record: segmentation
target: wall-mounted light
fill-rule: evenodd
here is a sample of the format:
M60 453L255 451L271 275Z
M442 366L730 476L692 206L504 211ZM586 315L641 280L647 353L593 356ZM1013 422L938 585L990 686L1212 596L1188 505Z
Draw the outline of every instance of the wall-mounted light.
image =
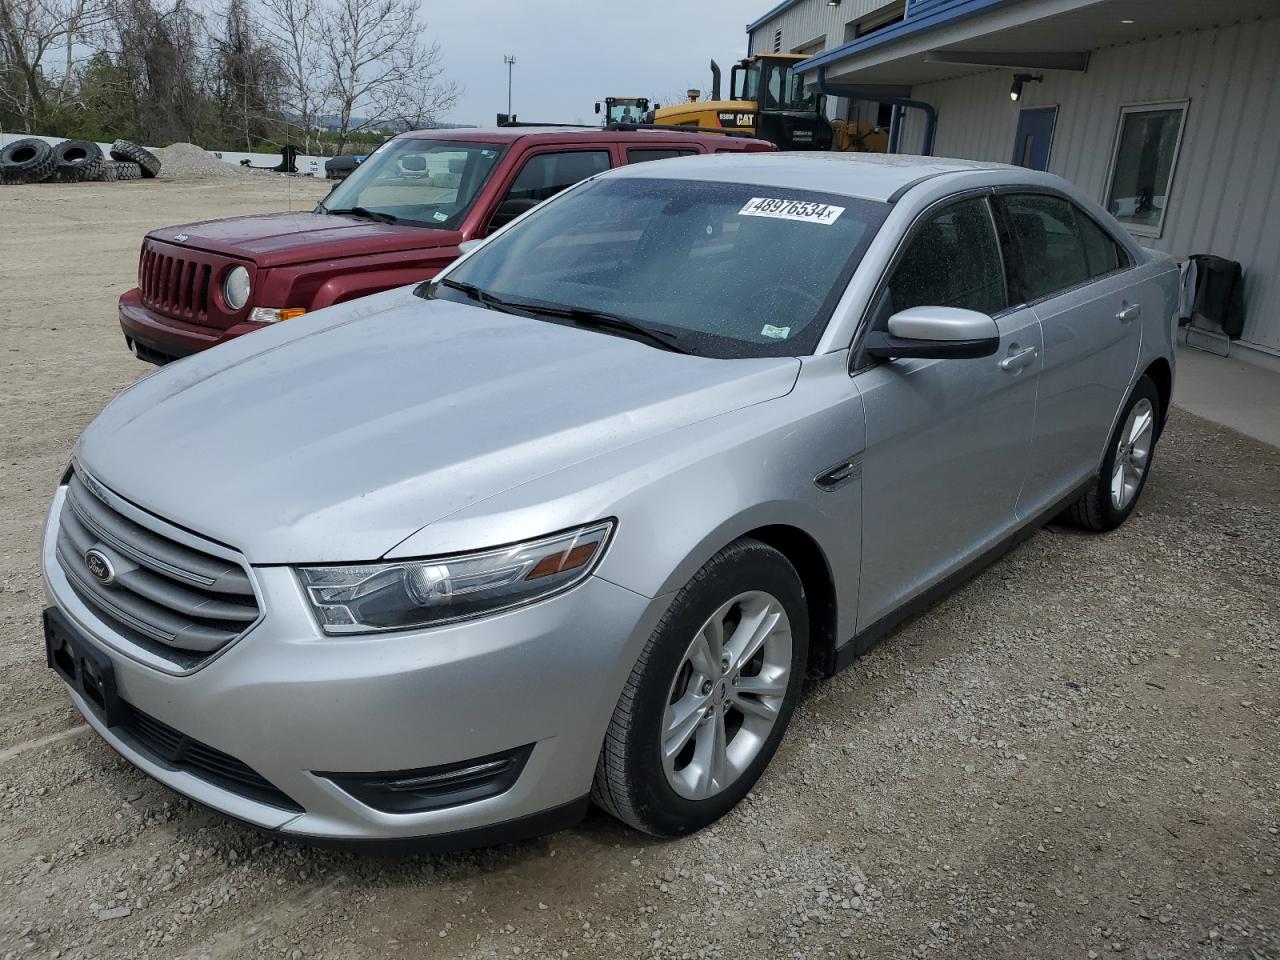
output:
M1023 74L1014 74L1013 82L1009 94L1011 101L1017 102L1021 97L1024 83L1029 82L1042 82L1044 75Z
M838 7L842 0L827 0L826 5L830 7Z

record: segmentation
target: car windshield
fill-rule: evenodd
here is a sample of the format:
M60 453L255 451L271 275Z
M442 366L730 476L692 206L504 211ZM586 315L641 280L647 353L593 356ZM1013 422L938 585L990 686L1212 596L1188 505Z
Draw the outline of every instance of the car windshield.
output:
M410 138L389 141L362 163L326 197L320 208L321 212L352 211L351 215L442 229L453 229L460 225L484 183L496 165L503 149L500 145Z
M675 340L681 350L717 357L799 356L811 353L848 281L890 207L886 204L804 190L767 186L628 177L603 179L572 189L491 241L448 273L433 295L462 300L501 300L609 315Z

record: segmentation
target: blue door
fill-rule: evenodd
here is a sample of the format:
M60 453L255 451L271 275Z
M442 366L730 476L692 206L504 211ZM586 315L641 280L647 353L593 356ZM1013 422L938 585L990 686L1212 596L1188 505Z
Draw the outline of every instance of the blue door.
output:
M1027 108L1020 111L1012 159L1012 163L1034 170L1047 171L1054 128L1056 119L1057 106L1049 107Z

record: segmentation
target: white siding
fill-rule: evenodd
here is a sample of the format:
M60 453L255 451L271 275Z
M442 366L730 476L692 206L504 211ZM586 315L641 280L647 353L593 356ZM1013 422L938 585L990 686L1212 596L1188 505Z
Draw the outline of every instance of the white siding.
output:
M1120 105L1147 101L1190 100L1163 233L1159 238L1140 238L1145 245L1178 255L1212 253L1242 262L1245 270L1246 325L1242 339L1280 351L1280 77L1280 18L1271 18L1094 50L1087 73L1044 71L1044 83L1028 83L1018 104L1007 97L1013 71L1004 69L914 87L913 96L931 103L938 109L935 155L1010 162L1019 110L1057 104L1059 108L1048 168L1104 201ZM904 151L919 150L923 127L920 111L908 110L902 145Z

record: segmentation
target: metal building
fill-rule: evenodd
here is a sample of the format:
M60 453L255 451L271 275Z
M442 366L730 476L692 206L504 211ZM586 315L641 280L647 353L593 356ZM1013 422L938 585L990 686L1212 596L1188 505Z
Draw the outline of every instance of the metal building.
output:
M893 124L892 138L900 151L1019 163L1061 175L1090 191L1147 245L1180 256L1207 252L1242 262L1246 326L1232 353L1280 369L1280 0L786 0L749 26L750 49L812 53L800 68L827 93L829 114L864 119L878 115Z

